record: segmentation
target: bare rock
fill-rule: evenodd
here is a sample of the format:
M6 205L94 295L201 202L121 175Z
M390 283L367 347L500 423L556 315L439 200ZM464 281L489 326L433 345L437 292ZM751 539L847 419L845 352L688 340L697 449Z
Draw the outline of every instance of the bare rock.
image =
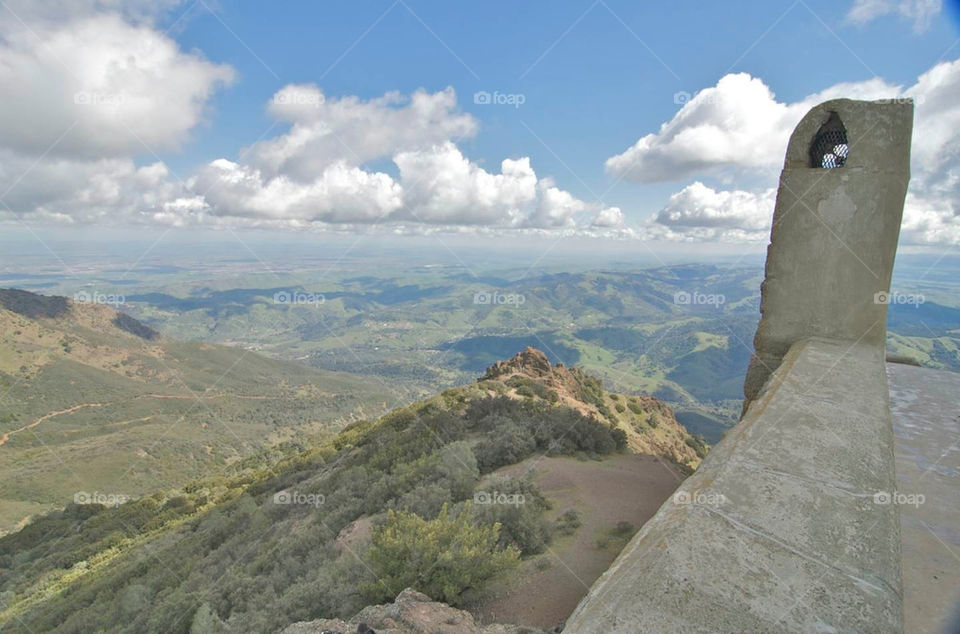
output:
M377 634L547 634L542 630L515 625L493 624L484 626L477 624L470 613L432 600L428 596L408 588L400 593L394 603L366 607L348 621L337 619L324 619L293 624L284 629L282 634L320 634L324 632L351 634L373 630Z

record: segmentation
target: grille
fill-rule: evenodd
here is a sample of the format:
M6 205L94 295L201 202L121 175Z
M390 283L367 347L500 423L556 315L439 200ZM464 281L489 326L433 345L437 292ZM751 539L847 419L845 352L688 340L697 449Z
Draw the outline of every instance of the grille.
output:
M810 149L810 166L829 169L843 167L848 156L849 148L845 127L837 114L833 111L815 136Z

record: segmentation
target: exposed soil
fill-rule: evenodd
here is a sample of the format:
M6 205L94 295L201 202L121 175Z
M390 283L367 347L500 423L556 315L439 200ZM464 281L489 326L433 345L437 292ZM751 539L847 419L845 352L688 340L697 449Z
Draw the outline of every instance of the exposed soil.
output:
M526 561L510 580L497 585L473 611L480 623L498 622L545 628L560 624L568 618L594 581L608 568L627 541L614 539L605 550L597 546L598 538L608 537L610 531L621 521L631 522L637 531L674 492L684 477L676 467L659 458L649 455L619 454L601 461L581 461L567 457L532 458L499 470L498 475L520 476L533 468L537 486L553 505L549 517L558 517L570 508L578 511L582 525L573 536L557 538L545 554ZM549 567L538 571L537 559L549 560Z

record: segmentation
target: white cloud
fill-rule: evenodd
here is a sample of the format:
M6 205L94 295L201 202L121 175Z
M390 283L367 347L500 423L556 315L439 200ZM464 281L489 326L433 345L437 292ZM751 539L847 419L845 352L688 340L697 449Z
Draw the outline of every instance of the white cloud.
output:
M760 168L774 169L781 165L790 133L802 117L812 106L825 100L841 96L857 99L874 99L895 96L901 89L876 79L863 82L839 84L792 104L778 102L773 93L761 80L744 73L723 76L715 86L702 90L683 106L678 113L657 132L646 135L624 152L606 160L606 168L613 174L637 182L671 181L707 172L727 173Z
M233 69L180 50L176 42L151 26L152 19L175 2L130 2L62 0L41 3L12 0L0 14L0 83L4 88L0 124L0 216L29 214L32 219L74 222L150 221L174 202L191 196L184 184L174 177L162 162L155 162L153 152L179 148L205 116L210 96L233 79ZM136 156L149 158L150 163L138 168Z
M130 24L117 15L96 15L68 23L10 30L0 45L0 85L4 85L4 106L0 111L0 137L4 146L25 154L96 158L156 152L178 148L201 119L209 99L217 88L233 79L232 69L180 51L176 43L150 26Z
M537 183L538 199L535 211L528 221L531 226L547 228L554 227L569 227L575 224L574 215L590 208L588 204L566 191L559 189L552 178L544 178Z
M656 214L656 221L663 225L675 228L702 227L713 228L738 228L750 231L761 231L768 230L771 223L776 193L776 189L769 189L756 193L738 190L728 191L717 191L698 181L670 196L668 203Z
M421 150L454 139L473 136L477 130L477 123L471 115L458 112L456 95L452 88L434 93L418 90L408 97L394 91L366 102L352 96L329 99L316 85L287 85L275 94L268 107L269 113L279 121L291 124L290 132L254 145L245 154L249 162L269 175L282 174L301 180L310 180L316 174L335 162L358 164L391 156L398 152Z
M749 239L770 225L773 207L773 187L790 134L803 115L818 102L843 96L858 99L912 97L915 101L910 192L905 205L902 241L909 244L960 243L960 134L960 60L938 64L920 76L915 84L905 89L876 78L862 82L837 84L794 103L777 102L772 92L760 80L743 74L725 76L713 87L701 91L655 134L645 136L627 151L606 161L609 170L635 181L676 180L693 176L719 175L729 181L765 182L770 184L755 191L739 190L717 191L697 181L673 195L652 220L662 236L705 239Z
M219 158L201 170L191 188L208 204L213 215L270 219L360 223L377 221L401 206L401 189L388 174L372 173L344 163L335 163L326 168L316 179L306 184L296 182L286 176L264 177L258 169Z
M502 160L500 174L492 174L467 160L453 143L449 142L423 150L398 153L393 159L399 168L407 209L405 215L424 222L447 224L485 224L515 226L521 223L524 211L536 201L537 178L527 158Z
M615 206L601 209L593 219L592 226L604 228L613 228L622 227L625 221L624 216L620 208Z
M287 220L358 225L377 222L414 223L435 226L486 226L504 228L566 228L575 226L575 214L596 208L557 187L551 178L538 179L528 157L503 159L498 172L489 171L466 158L453 139L476 134L477 125L472 116L458 112L456 95L451 88L434 93L419 90L408 97L394 92L365 102L354 97L328 98L316 85L285 85L272 99L268 112L291 125L289 131L247 149L244 164L219 159L202 170L191 189L203 195L213 216L268 220ZM368 162L390 159L397 168L397 177L369 171Z
M942 0L855 0L847 15L848 20L856 24L865 24L883 16L895 13L913 22L914 31L918 33L925 31L929 28L933 20L942 11Z

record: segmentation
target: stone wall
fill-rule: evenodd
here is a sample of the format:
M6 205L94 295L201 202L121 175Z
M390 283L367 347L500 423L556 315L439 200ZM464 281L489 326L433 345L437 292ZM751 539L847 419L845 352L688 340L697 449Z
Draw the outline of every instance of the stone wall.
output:
M899 511L888 499L895 486L893 443L884 360L886 304L909 173L912 104L834 100L813 108L798 125L791 138L780 183L762 291L762 316L755 338L755 352L745 384L744 416L629 544L593 587L567 622L565 631L573 634L659 632L902 632Z
M908 181L913 107L910 101L868 102L839 99L817 105L801 121L790 138L779 186L762 288L761 319L754 340L755 351L745 382L745 410L793 343L812 335L883 344L886 331L886 307L880 294L888 292ZM811 166L810 145L833 112L846 129L848 154L842 167L831 169Z

